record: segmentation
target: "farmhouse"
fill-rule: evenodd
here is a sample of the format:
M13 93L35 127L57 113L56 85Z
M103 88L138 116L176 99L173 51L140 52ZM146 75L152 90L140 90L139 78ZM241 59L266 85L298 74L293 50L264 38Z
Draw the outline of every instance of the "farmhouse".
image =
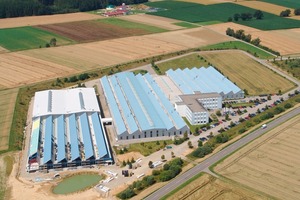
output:
M222 107L222 98L220 94L216 93L206 93L202 94L200 93L196 93L198 94L179 95L179 97L180 101L175 103L175 107L176 109L182 117L186 117L187 119L192 125L205 124L209 122L209 111L207 110L216 109L221 109Z
M116 131L118 140L136 139L143 138L149 138L163 136L169 136L181 135L189 129L183 120L149 73L141 76L141 74L135 75L130 72L122 72L108 77L106 76L101 78L100 81L103 88L105 97L113 119L113 123Z
M100 110L96 96L93 88L77 88L79 89L57 90L51 90L36 92L34 100L32 119L32 130L30 138L30 145L28 155L28 171L33 171L47 169L88 165L95 164L108 164L113 162L109 148L108 141L105 131L101 122Z
M218 92L222 97L222 99L237 99L244 98L244 92L238 87L219 72L215 68L211 66L207 68L204 67L198 68L195 67L191 69L185 68L184 70L178 69L174 70L170 69L166 72L167 75L175 84L181 91L184 94L206 93Z

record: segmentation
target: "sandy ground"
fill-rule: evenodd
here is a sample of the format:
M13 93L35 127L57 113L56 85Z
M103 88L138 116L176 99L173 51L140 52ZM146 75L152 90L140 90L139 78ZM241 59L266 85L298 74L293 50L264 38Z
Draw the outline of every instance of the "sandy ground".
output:
M215 169L216 171L229 178L245 185L280 199L299 199L300 188L299 185L300 174L299 170L300 160L298 159L300 150L298 143L300 132L300 123L299 125L300 116L298 116L277 127L245 147L218 165Z
M172 24L180 21L168 18L144 14L139 14L137 15L131 15L121 16L120 19L141 23L158 27L163 28L169 30L174 30L183 29L183 27Z
M246 7L254 8L252 9L258 9L267 12L277 15L278 15L283 11L287 9L289 9L293 10L293 9L281 6L274 4L269 3L260 1L244 1L240 2L237 2L235 3Z
M235 30L239 30L240 29L245 30L246 35L247 34L251 34L253 39L259 37L261 40L261 44L275 50L280 52L281 55L299 54L300 52L300 30L299 28L295 29L277 30L267 31L263 31L249 27L233 23L222 23L224 24L219 24L206 26L207 29L213 30L221 34L226 34L226 29L230 27L231 28Z
M103 18L102 16L98 15L91 14L85 13L73 13L69 14L60 14L54 15L38 16L20 17L16 18L12 18L0 19L0 28L9 28L26 26L30 26L46 24L50 24L68 22L77 21L90 20Z
M1 46L0 47L0 54L9 52L10 51L6 49Z

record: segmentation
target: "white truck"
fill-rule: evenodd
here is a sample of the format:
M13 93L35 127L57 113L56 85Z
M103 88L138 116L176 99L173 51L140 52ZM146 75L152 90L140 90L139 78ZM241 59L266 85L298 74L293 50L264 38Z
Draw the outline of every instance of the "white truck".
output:
M261 128L263 129L267 128L267 125L265 124L263 124Z

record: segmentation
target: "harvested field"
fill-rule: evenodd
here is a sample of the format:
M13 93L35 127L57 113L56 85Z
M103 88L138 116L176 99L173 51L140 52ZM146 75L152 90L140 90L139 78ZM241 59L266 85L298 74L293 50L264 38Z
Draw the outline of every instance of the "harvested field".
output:
M59 14L55 15L35 16L22 17L12 18L0 19L0 27L1 29L6 28L10 28L28 26L32 26L46 24L60 23L78 21L90 20L103 18L102 16L85 13L73 13L69 14Z
M234 154L215 167L216 171L226 177L259 191L272 196L278 199L292 200L299 199L300 189L300 183L299 185L300 175L299 169L300 163L299 156L300 150L299 146L300 128L300 114L298 116L286 122L257 139Z
M209 30L200 27L200 28L182 30L141 36L137 36L89 43L53 48L23 51L22 54L66 66L74 68L78 70L87 70L126 62L134 60L177 51L189 48L193 48L226 41L233 40L225 36Z
M283 0L285 1L279 0L262 0L262 1L270 3L279 5L292 8L296 8L295 9L300 7L300 3L299 1L291 0Z
M119 18L122 19L134 22L146 24L162 28L169 30L176 30L184 28L173 24L179 22L181 22L180 21L168 18L143 14L140 14L136 15L126 15Z
M233 51L211 52L201 52L200 55L204 57L207 61L211 63L224 73L225 76L229 77L230 80L238 85L242 89L246 89L250 95L267 94L273 94L279 92L277 90L286 91L294 86L291 82L284 78L273 72L269 69L256 61L252 58L243 52L237 51L231 50Z
M0 47L0 55L1 53L5 53L9 52L9 51L1 46Z
M256 9L270 13L277 15L278 15L283 11L290 8L274 4L270 3L268 3L260 1L240 1L235 3L243 6L248 7L255 9Z
M252 191L246 189L235 184L223 181L212 176L208 174L205 174L200 177L189 184L183 188L179 190L167 199L170 200L183 200L181 199L189 200L193 200L198 199L196 200L217 199L228 199L232 200L249 199L269 199L263 195L257 194Z
M269 31L260 31L260 30L244 26L233 23L226 23L222 24L219 24L207 26L205 27L209 29L225 35L227 27L233 28L231 29L237 30L241 29L245 30L246 34L251 34L253 39L259 37L261 40L261 44L270 48L276 51L280 52L281 55L299 54L300 52L300 30L299 28L295 29L277 30Z
M0 91L0 128L1 126L0 133L0 151L8 149L9 145L9 137L10 129L13 117L15 105L16 98L18 93L18 89L7 89L9 90L4 90Z
M37 82L74 73L76 70L71 68L56 64L46 61L35 58L29 57L28 56L16 53L7 53L5 54L0 54L0 73L1 85L5 87L10 88L28 84Z
M152 27L149 28L144 25L140 25L136 23L113 18L111 19L95 20L64 23L47 25L41 25L37 27L47 31L55 33L71 39L78 42L86 42L112 39L138 35L143 35L152 33L156 31L154 26L152 30L151 29ZM158 29L157 32L163 32L165 29Z

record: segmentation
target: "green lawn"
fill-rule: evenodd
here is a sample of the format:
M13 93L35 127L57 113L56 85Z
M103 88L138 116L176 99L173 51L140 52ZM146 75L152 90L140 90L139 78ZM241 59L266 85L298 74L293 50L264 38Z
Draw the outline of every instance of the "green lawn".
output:
M36 28L30 27L21 27L19 28L0 29L0 46L1 46L11 51L16 51L29 49L40 48L44 48L47 42L48 43L52 38L56 38L57 41L57 45L64 45L74 43L76 43L70 39L52 33L47 31Z
M206 47L202 47L201 50L216 50L235 49L239 49L247 52L260 58L265 59L270 59L274 57L274 56L270 54L265 51L258 48L249 44L239 41L228 41L230 42L225 42L207 46Z
M231 3L225 3L217 4L205 5L194 3L175 1L159 1L155 2L150 2L146 5L153 7L167 9L165 10L147 14L160 16L195 23L202 23L221 22L227 22L228 18L233 16L236 13L243 13L248 12L253 14L256 10L251 8ZM272 30L281 29L296 28L300 27L300 20L295 20L287 18L283 18L276 15L264 12L264 20L259 20L253 19L249 21L245 21L239 20L237 23L248 26L263 30Z
M172 60L167 61L162 63L157 64L162 74L166 74L164 73L169 69L176 69L180 68L180 69L197 67L208 66L209 64L206 60L199 55L195 54L191 54L191 55L186 56Z
M300 59L287 59L289 60L278 61L272 62L275 64L279 67L291 74L295 77L300 80Z
M165 29L153 26L139 23L128 21L116 18L104 18L106 19L101 19L98 21L105 23L110 24L124 28L133 29L141 29L147 31L151 33L155 33L166 32L167 30Z
M177 23L172 23L175 25L187 28L194 28L199 27L199 26L192 23L184 22L175 22Z
M279 5L282 6L297 9L295 8L300 8L300 1L298 0L260 0L266 2L273 4Z

